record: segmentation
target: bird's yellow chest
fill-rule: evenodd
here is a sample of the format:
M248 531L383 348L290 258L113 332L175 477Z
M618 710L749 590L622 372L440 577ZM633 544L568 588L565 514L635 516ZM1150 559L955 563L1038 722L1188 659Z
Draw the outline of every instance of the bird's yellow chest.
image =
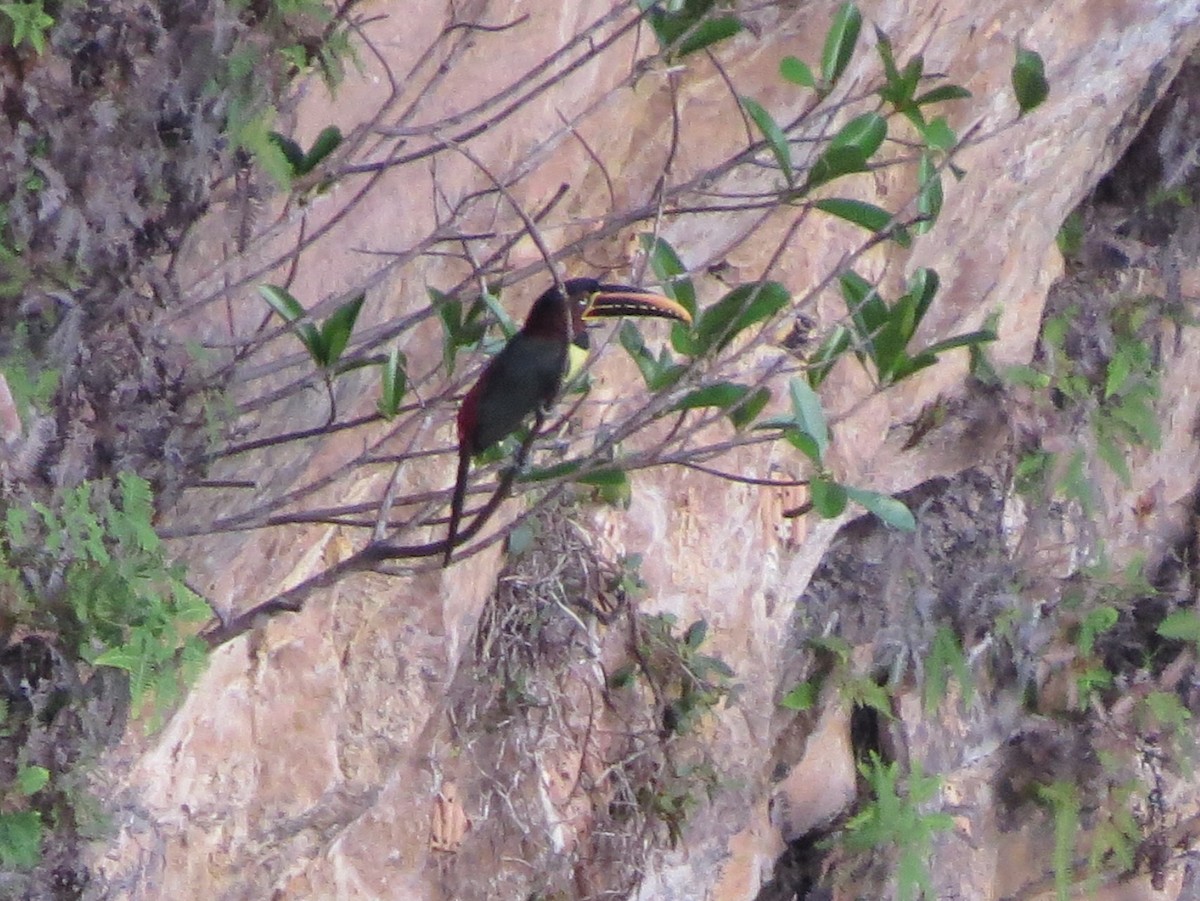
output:
M570 342L568 346L567 365L563 381L564 386L577 377L582 370L588 358L588 349L580 346L574 342Z

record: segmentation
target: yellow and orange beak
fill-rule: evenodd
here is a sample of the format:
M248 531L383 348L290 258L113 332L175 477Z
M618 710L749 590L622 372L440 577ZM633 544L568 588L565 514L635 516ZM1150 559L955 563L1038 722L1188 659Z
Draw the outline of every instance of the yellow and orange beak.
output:
M602 318L613 318L625 316L667 318L690 324L693 318L686 308L669 298L647 290L616 284L599 284L586 300L581 316L584 321Z

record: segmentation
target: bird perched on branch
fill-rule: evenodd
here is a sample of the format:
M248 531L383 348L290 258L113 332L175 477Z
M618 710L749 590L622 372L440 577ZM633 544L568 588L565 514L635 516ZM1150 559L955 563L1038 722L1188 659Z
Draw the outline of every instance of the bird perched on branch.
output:
M665 297L643 289L575 277L550 288L535 301L522 328L489 363L474 386L466 393L458 413L459 460L443 563L448 566L457 538L471 457L481 453L518 429L527 417L549 407L564 384L573 379L585 363L589 345L586 328L589 320L627 316L667 318L691 323L691 316L683 306Z

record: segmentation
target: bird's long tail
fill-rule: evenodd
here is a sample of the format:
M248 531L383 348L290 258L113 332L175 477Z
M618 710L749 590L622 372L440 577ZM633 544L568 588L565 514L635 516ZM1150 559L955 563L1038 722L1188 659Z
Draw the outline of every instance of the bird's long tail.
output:
M455 486L452 498L446 545L443 557L443 569L449 565L455 546L464 503L470 462L470 454L466 446L461 446L459 452L459 460Z

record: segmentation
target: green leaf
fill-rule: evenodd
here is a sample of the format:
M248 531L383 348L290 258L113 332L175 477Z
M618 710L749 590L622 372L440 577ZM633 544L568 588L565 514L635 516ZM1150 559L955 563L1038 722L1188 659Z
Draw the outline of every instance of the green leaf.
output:
M606 468L592 471L576 477L575 481L592 486L611 486L623 484L629 479L624 470L616 468Z
M285 321L290 323L295 322L303 318L305 314L305 310L298 300L282 287L274 285L263 284L258 286L259 293L268 303Z
M406 357L397 347L393 347L381 368L381 396L377 406L380 413L389 421L397 415L406 390Z
M735 429L742 429L751 423L762 411L771 398L771 392L766 387L760 387L749 393L751 394L729 411L729 418Z
M1200 644L1200 615L1191 610L1175 610L1166 616L1156 629L1156 633L1163 638Z
M589 485L594 487L600 500L608 504L622 508L628 508L632 497L632 487L627 473L622 470L613 468L594 471L575 478L578 483Z
M1119 350L1109 362L1107 369L1104 390L1104 399L1108 400L1122 389L1133 371L1132 361L1130 355Z
M893 225L893 216L889 211L868 202L843 198L828 198L813 202L816 208L877 234L881 233ZM911 246L911 238L906 229L896 227L890 236L903 247Z
M361 293L338 308L327 318L321 329L321 338L325 356L324 365L331 368L338 363L348 343L365 298L365 293Z
M660 371L657 358L649 351L640 332L632 322L625 320L618 329L618 341L637 366L649 388L659 379Z
M1023 115L1039 106L1048 97L1049 87L1045 74L1043 60L1037 52L1018 47L1011 75L1013 88L1019 107L1019 115Z
M734 35L743 29L737 18L727 16L707 18L708 13L715 5L715 0L683 0L683 2L665 3L660 0L639 0L638 5L645 12L662 50L671 58L679 59Z
M0 11L10 19L12 31L11 45L14 49L19 48L22 43L29 43L37 55L42 55L46 48L46 34L55 24L55 20L44 9L42 0L36 2L14 3L0 3Z
M839 286L859 339L867 353L874 357L873 343L878 333L888 322L890 315L889 308L873 285L861 276L851 270L839 276Z
M817 702L819 695L820 687L819 683L813 680L808 680L798 684L780 700L779 706L785 709L797 711L805 711L813 708Z
M830 146L814 161L808 172L803 187L797 191L798 195L806 194L818 187L845 175L867 171L867 159L859 148L851 146L836 147Z
M785 430L783 434L784 439L819 466L822 463L820 449L812 436L793 427Z
M883 65L886 83L893 83L901 77L895 61L894 52L890 38L879 26L875 24L874 28L877 42L876 49Z
M912 99L923 74L923 58L922 54L916 54L906 64L897 87L899 92L897 97L901 100L896 106L901 107L911 106Z
M922 106L947 101L972 98L972 93L968 90L952 83L936 87L927 92L916 97L914 102L918 106Z
M37 811L0 812L0 869L30 870L40 862L43 831L41 815Z
M779 283L767 281L743 285L730 291L726 296L704 310L696 323L694 331L695 354L700 355L713 350L720 350L744 330L755 324L768 319L791 302L791 293Z
M639 240L642 250L646 253L651 269L666 295L682 305L695 317L697 309L695 290L692 282L687 276L687 269L671 244L663 238L647 232L639 234Z
M974 689L968 664L958 640L950 629L945 626L939 626L932 641L925 666L924 706L928 715L937 708L946 695L951 674L958 680L965 703L970 704Z
M780 74L785 80L803 87L811 88L815 87L816 82L810 67L805 63L794 56L783 57L779 65Z
M49 770L41 766L22 766L17 770L16 785L20 793L26 796L30 796L38 792L48 784L50 777Z
M766 140L782 171L789 186L794 183L794 175L791 158L790 146L784 133L767 110L750 97L740 97L740 102Z
M1164 726L1179 728L1192 718L1192 714L1182 702L1178 695L1173 692L1156 691L1148 693L1145 699L1145 705L1157 722Z
M1105 605L1088 612L1080 624L1077 645L1082 655L1090 655L1093 651L1096 637L1112 628L1117 624L1119 617L1118 611L1110 605Z
M482 314L487 308L483 301L477 298L469 307L465 307L460 301L432 287L428 287L427 292L443 326L443 359L448 375L453 375L458 348L473 345L479 342L484 336L486 329Z
M836 362L851 345L851 332L843 326L839 325L835 328L809 360L807 374L808 382L813 389L818 388L828 375Z
M921 350L921 355L938 355L946 351L966 347L976 347L988 343L996 341L998 337L995 331L987 329L983 329L955 336L935 343Z
M606 682L609 689L615 690L623 688L632 684L637 671L637 666L633 663L625 663L608 676Z
M91 662L94 666L109 666L132 673L136 673L143 667L145 655L136 648L126 645L111 648L96 656Z
M915 531L916 525L915 517L904 503L891 496L864 489L849 487L845 489L848 498L863 507L886 524L902 531Z
M678 59L716 44L734 36L743 30L742 24L734 17L727 16L705 20L699 25L675 48L673 56Z
M276 131L269 131L268 138L280 151L290 167L293 175L302 173L305 159L305 155L301 147L293 140Z
M301 321L305 314L303 307L291 294L281 287L272 285L260 285L258 289L260 294L277 313L287 322L294 325L299 339L317 365L323 365L326 356L321 335L316 326L312 322Z
M841 515L847 505L847 492L844 486L824 478L816 478L810 485L811 498L813 507L823 518L831 519Z
M811 437L815 445L817 453L816 459L818 463L823 461L829 445L829 434L828 427L819 398L808 382L802 379L792 378L789 385L790 396L795 423L801 432Z
M571 475L581 468L583 461L578 459L560 462L549 466L529 469L518 474L517 481L528 483L548 481Z
M864 159L868 159L879 150L887 135L887 120L877 112L870 112L858 116L846 123L830 141L830 148L855 147L861 152Z
M693 650L697 650L707 637L708 627L706 620L701 619L692 623L686 631L684 638L685 645Z
M307 174L327 158L343 142L343 136L339 128L335 126L327 126L318 135L308 152L304 157L300 174Z
M940 173L931 153L927 152L922 155L918 170L918 182L920 187L917 199L918 212L924 217L924 221L918 223L915 229L918 234L924 234L931 229L941 211L944 196Z
M927 146L933 149L945 152L951 151L957 142L957 136L955 132L948 124L944 117L937 117L922 128L922 136Z
M713 407L723 408L734 404L744 396L748 390L745 386L730 382L719 382L693 390L672 405L671 409L677 411L700 408Z
M506 340L511 339L519 330L519 326L500 302L500 298L489 289L480 295L481 301L496 319Z
M861 15L854 3L846 2L836 12L825 40L822 56L822 82L826 91L832 88L842 76L853 54L861 26Z

